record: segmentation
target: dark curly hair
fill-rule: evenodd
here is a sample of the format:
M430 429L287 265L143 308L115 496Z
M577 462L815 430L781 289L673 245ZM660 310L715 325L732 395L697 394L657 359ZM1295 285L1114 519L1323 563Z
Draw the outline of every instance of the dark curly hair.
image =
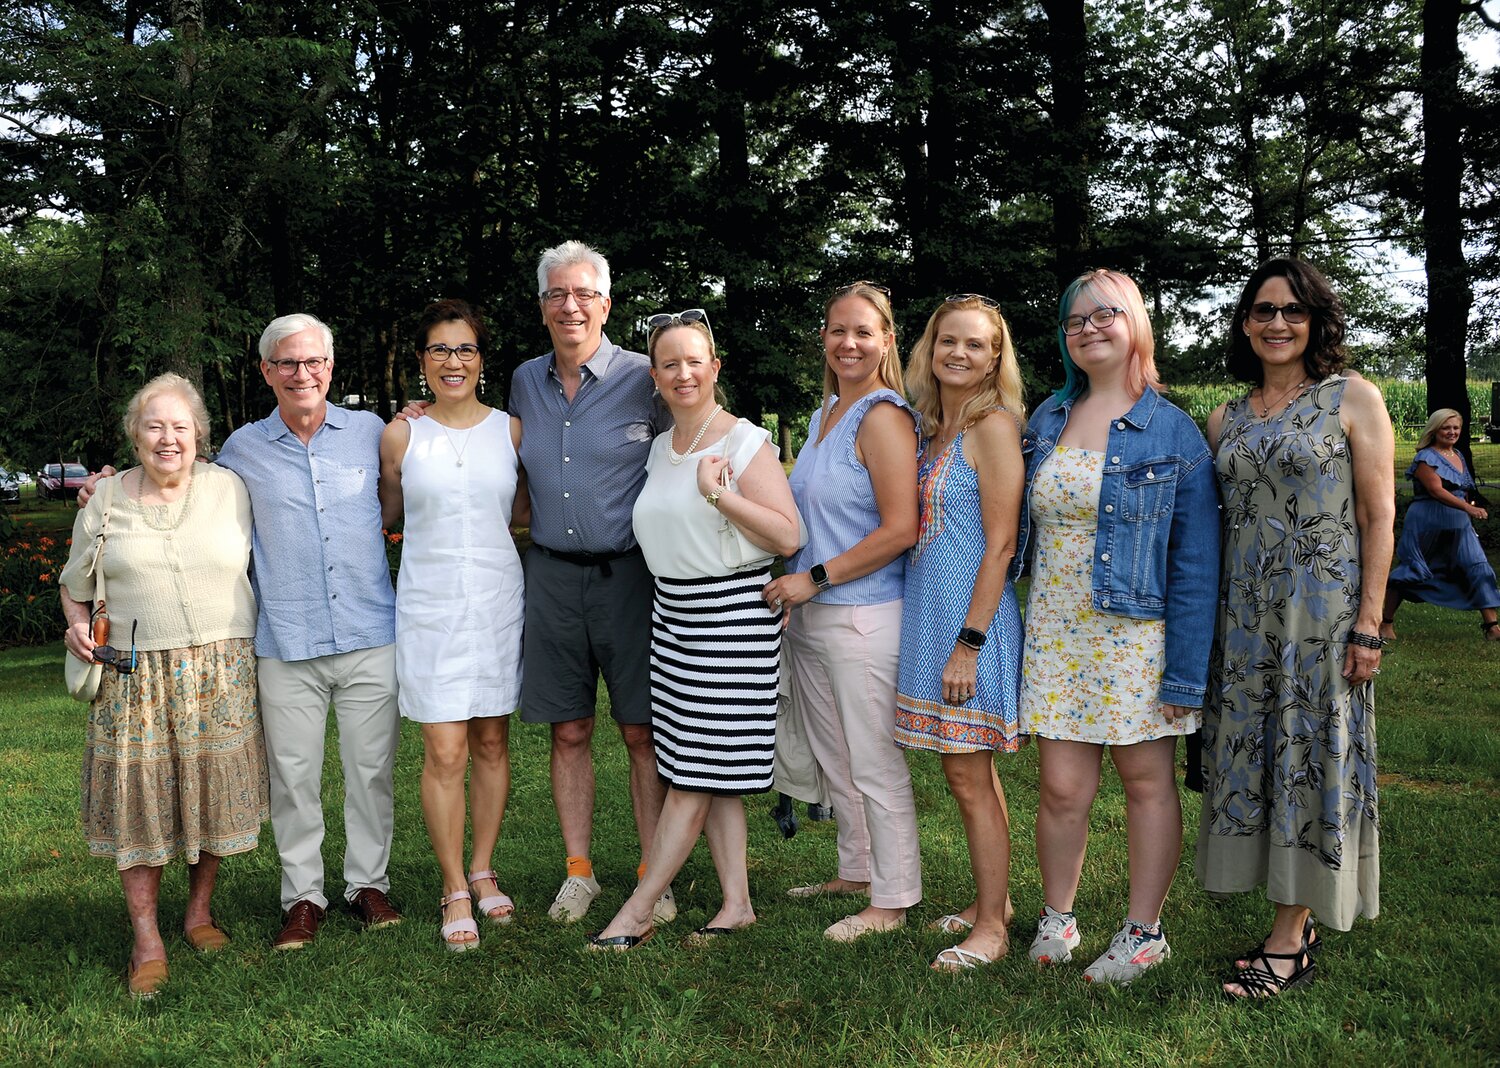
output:
M1302 361L1310 378L1319 381L1343 370L1349 360L1344 344L1346 321L1343 304L1324 275L1305 260L1274 258L1263 263L1252 273L1241 294L1229 327L1230 344L1225 367L1233 378L1261 385L1264 373L1262 363L1254 351L1244 327L1256 295L1267 280L1278 277L1286 280L1296 300L1311 309L1308 343Z
M462 299L442 299L429 304L422 313L418 321L415 333L415 348L419 357L427 347L429 334L433 327L445 322L456 321L464 323L473 330L481 354L488 354L490 334L482 316L478 310Z

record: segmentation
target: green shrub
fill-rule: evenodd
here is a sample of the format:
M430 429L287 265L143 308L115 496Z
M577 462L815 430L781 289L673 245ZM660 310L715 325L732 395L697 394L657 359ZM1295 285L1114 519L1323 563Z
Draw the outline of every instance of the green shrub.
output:
M57 640L64 628L57 580L67 558L71 539L61 539L19 527L12 531L0 547L0 646L15 644L34 644Z

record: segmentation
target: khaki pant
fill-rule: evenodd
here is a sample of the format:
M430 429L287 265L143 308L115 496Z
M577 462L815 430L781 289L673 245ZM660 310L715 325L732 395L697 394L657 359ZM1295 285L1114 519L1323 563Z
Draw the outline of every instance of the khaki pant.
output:
M914 796L904 753L893 743L902 605L900 600L875 605L822 605L810 602L796 608L786 638L787 662L791 672L792 695L832 797L836 820L840 879L870 883L871 905L884 908L907 908L922 898L920 854Z
M281 905L284 911L303 899L326 909L322 848L324 827L321 781L329 704L334 703L345 788L344 811L346 842L344 861L345 900L366 887L389 891L387 871L393 832L393 769L399 736L394 644L293 662L259 658L258 681L270 780L270 813L282 867Z

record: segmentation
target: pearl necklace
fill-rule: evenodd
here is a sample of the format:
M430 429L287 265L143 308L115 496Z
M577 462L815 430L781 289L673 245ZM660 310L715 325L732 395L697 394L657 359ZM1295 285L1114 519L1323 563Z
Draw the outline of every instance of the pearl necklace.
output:
M672 446L672 439L669 437L669 460L672 465L679 465L693 453L704 436L715 417L723 410L722 405L716 405L699 429L685 453L679 454Z

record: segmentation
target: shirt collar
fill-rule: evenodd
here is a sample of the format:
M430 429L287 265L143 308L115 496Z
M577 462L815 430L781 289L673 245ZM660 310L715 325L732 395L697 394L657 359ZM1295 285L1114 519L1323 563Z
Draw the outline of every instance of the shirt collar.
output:
M273 441L289 435L295 436L284 420L279 407L276 407L266 421L267 437ZM336 429L343 429L348 425L350 412L332 403L327 403L323 423L319 430L326 426Z
M601 333L601 341L599 346L587 361L585 361L580 370L588 370L595 379L603 379L607 376L615 354L619 350L609 339L607 335ZM555 350L549 354L548 373L556 378L556 355Z

